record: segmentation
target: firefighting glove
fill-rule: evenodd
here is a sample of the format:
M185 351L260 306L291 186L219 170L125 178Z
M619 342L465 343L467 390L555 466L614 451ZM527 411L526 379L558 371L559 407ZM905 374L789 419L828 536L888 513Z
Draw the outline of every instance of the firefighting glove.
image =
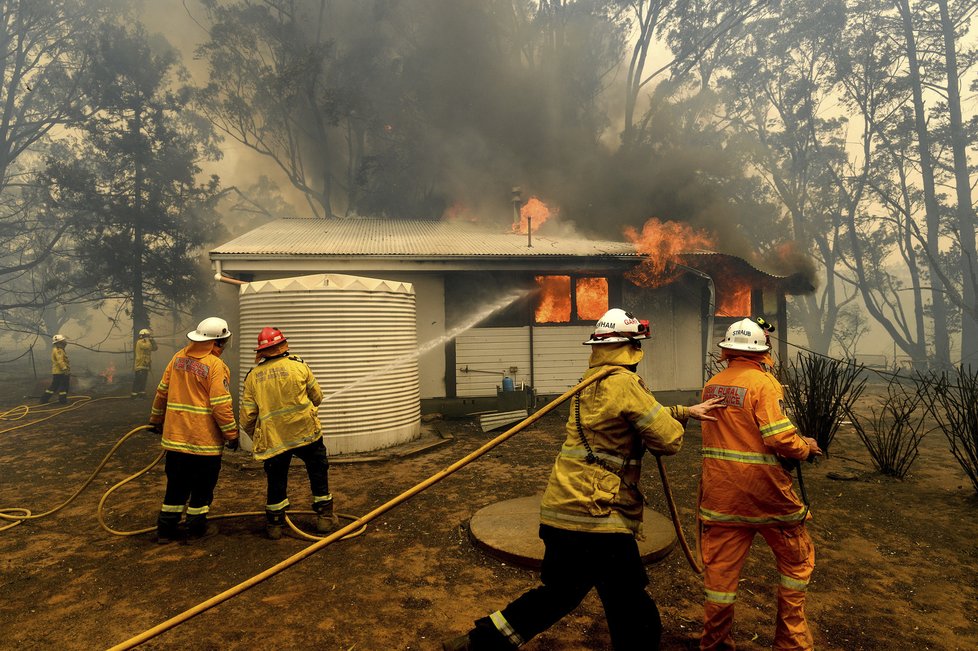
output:
M150 423L146 426L148 427L147 431L154 434L158 435L162 435L162 423Z
M228 450L233 451L237 451L240 446L240 440L237 438L226 441L226 446Z

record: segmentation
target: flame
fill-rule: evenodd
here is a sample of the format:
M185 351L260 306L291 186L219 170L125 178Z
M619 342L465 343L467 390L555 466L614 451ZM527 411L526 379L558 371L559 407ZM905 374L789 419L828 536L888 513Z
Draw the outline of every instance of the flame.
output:
M528 230L528 225L532 223L532 232L536 233L542 224L552 217L556 217L558 213L557 209L552 210L542 201L533 195L520 209L520 222L518 226L515 223L512 228L513 233L527 234Z
M534 315L534 323L566 323L572 321L571 276L538 276L534 278L540 288L537 305ZM608 309L608 282L606 278L596 277L576 278L574 285L577 319L590 321L599 319Z
M479 221L477 216L461 201L456 201L446 208L442 215L442 220L452 222L464 222L475 223Z
M114 363L110 362L107 368L100 372L99 371L99 375L104 378L107 384L112 384L114 376L116 369Z
M578 318L586 320L597 320L609 310L608 292L608 282L606 278L578 278L575 289Z
M727 317L751 317L751 286L732 277L715 278L716 295L716 304L715 315Z
M535 280L541 289L538 298L538 304L535 311L534 318L536 323L570 322L571 316L570 287L570 276L536 276Z
M715 236L704 230L696 229L686 224L669 221L661 221L652 217L644 225L640 234L633 227L627 227L624 232L625 236L636 245L636 250L644 257L641 264L624 275L633 283L640 286L652 288L664 286L676 279L683 271L677 267L681 253L699 249L713 249L717 246Z

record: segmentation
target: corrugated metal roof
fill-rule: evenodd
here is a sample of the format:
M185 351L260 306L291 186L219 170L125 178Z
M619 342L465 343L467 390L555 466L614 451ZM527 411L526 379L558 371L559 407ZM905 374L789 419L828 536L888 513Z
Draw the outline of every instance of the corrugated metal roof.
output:
M591 240L576 236L569 237L533 234L530 247L527 236L467 223L414 220L366 219L360 218L340 219L285 218L265 224L210 251L211 256L219 257L240 255L351 256L453 257L588 256L638 257L632 243Z

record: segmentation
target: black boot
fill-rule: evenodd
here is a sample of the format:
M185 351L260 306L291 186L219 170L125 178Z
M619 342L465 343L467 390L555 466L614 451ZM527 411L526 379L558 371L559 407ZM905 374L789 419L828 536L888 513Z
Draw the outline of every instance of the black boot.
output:
M316 527L318 532L327 534L335 531L340 528L339 518L333 513L333 499L326 501L315 503L314 508L317 514L317 518Z
M266 510L266 534L270 540L277 540L281 539L283 534L285 521L285 515L284 510L272 511Z

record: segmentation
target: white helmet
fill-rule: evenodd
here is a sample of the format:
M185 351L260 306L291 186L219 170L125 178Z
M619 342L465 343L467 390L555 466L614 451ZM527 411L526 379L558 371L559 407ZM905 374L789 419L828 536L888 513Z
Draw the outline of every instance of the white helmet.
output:
M66 337L64 335L60 334L55 334L52 338L52 344L56 344L59 343L64 342L66 341Z
M764 328L752 319L747 318L736 322L729 326L723 340L717 345L724 349L755 352L765 352L770 350L770 345L768 333Z
M139 330L138 335L141 337L145 336L149 336L153 333L148 328L144 328Z
M187 337L195 342L223 339L231 336L231 332L226 321L217 317L208 317L199 323L196 330L188 333Z
M597 321L594 332L584 345L619 343L632 342L650 337L649 324L647 320L640 320L633 315L619 308L614 308L609 310Z

